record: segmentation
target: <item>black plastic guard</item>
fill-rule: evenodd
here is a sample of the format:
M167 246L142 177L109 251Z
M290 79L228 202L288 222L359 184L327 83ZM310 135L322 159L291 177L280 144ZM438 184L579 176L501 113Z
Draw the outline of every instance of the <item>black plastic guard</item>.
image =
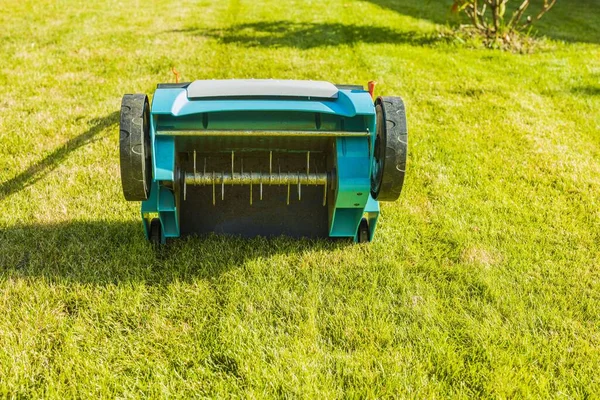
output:
M252 206L250 202L250 186L225 186L224 200L221 199L221 185L215 185L215 205L213 205L213 186L186 186L186 200L180 199L180 230L182 235L214 233L240 235L246 237L262 236L266 237L284 235L294 237L329 237L328 210L323 204L323 186L301 186L301 200L298 200L298 185L290 185L290 204L286 206L288 190L287 186L269 186L263 183L263 201L260 200L260 185L252 185Z

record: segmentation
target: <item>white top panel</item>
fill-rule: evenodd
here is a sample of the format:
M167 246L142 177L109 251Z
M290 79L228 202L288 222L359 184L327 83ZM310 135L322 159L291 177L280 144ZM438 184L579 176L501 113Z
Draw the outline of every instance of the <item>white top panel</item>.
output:
M296 97L337 98L338 94L338 90L333 84L323 81L287 80L251 79L232 79L230 80L197 80L191 83L187 88L188 98L227 97L277 96Z

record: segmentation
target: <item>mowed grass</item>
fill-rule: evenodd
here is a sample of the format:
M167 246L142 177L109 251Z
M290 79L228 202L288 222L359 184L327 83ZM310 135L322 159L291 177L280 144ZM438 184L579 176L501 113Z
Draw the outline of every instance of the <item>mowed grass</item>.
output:
M224 1L131 2L105 1L8 1L2 2L0 48L0 396L10 398L157 398L161 397L422 398L472 397L593 398L600 396L600 3L596 0L560 1L539 27L547 44L527 55L472 48L437 37L437 31L447 21L449 2L440 0ZM172 66L187 80L217 78L292 78L363 84L376 79L380 95L402 95L407 104L410 132L408 177L400 201L384 204L375 242L361 246L327 241L258 238L250 240L216 236L179 240L157 253L144 241L137 204L125 202L121 193L118 153L118 110L123 93L152 92L156 83L173 81Z

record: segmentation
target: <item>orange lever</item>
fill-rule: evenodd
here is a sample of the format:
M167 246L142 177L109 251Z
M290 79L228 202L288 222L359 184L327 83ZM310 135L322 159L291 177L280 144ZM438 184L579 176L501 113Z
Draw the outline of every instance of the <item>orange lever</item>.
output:
M374 93L375 87L377 83L378 82L373 81L369 81L368 84L368 91L374 101Z
M172 67L172 72L175 76L175 83L179 83L180 73L174 68L176 67Z

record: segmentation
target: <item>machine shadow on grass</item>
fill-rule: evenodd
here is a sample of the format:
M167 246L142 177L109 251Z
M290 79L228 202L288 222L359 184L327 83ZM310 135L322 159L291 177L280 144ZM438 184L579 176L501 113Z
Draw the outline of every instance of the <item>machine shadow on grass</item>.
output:
M78 283L104 285L128 282L140 282L150 285L164 285L174 281L185 281L216 278L230 269L240 268L250 260L264 259L281 254L301 255L307 252L333 252L354 245L351 241L342 241L307 239L296 239L284 237L268 238L261 237L250 239L232 236L214 235L180 238L158 248L153 247L144 237L140 221L119 222L115 221L75 221L48 225L37 224L16 226L0 229L0 279L10 277L41 278L60 283Z
M422 46L432 44L440 40L436 35L409 31L397 31L383 27L337 23L299 23L287 21L274 21L237 24L224 29L216 29L193 27L173 32L182 32L200 36L213 38L225 44L238 44L250 47L267 47L271 48L290 47L305 49L328 46L349 45L357 43L367 43L371 44L386 43L405 43Z
M67 157L74 151L83 146L89 144L98 139L98 135L105 130L118 122L119 112L115 111L103 117L95 119L91 121L92 126L88 130L69 140L41 160L31 165L24 171L12 178L4 182L0 183L0 200L25 188L37 182L59 165Z

